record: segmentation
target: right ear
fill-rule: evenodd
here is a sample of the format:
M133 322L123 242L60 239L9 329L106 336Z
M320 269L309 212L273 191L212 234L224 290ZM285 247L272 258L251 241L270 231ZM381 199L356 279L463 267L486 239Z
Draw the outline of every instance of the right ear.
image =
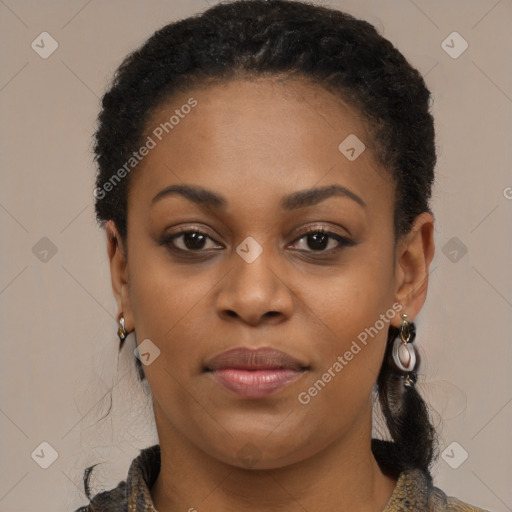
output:
M113 220L109 220L106 224L107 250L110 263L110 268L112 287L115 299L117 304L116 321L119 323L121 312L125 320L125 328L130 333L134 328L133 316L132 311L129 291L128 268L126 249Z

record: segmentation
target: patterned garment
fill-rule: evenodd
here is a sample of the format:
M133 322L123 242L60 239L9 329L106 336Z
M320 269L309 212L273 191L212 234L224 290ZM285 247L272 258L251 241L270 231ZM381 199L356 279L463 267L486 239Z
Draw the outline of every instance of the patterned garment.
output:
M160 471L160 446L156 444L141 451L140 455L132 461L126 481L122 481L115 489L97 494L88 506L81 507L73 512L158 512L152 502L150 490L155 482ZM399 473L396 486L383 512L490 512L483 509L472 506L453 497L449 497L441 490L433 485L425 472L418 469L410 469ZM372 448L374 442L379 443L379 450L373 453L380 466L392 470L388 463L391 457L384 460L385 450L393 444L386 441L372 440Z

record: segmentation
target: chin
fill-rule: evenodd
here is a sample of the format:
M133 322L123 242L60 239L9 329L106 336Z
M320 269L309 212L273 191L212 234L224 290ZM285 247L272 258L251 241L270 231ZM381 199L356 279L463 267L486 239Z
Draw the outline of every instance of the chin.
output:
M316 435L307 435L303 425L285 425L284 416L281 420L281 428L274 421L270 429L266 423L257 428L253 423L251 428L242 429L239 424L237 429L233 424L225 426L232 437L227 434L215 444L212 440L210 445L203 448L213 457L225 463L242 469L261 470L266 470L282 468L305 460L324 448L324 446L318 446L314 440L323 439L323 432Z

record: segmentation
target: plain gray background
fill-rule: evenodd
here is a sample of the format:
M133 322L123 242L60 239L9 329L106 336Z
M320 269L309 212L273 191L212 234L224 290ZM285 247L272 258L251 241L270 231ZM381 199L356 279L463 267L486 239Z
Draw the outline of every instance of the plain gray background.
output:
M2 456L0 511L67 512L85 503L81 480L84 467L99 462L93 481L94 492L113 487L126 476L129 463L143 448L157 441L147 390L137 382L131 350L124 350L117 368L117 336L104 233L95 224L93 212L94 168L90 146L100 99L115 68L123 58L165 23L208 8L206 0L128 1L115 0L47 1L0 0L1 62L0 74L1 150L0 226L1 234L0 289L1 368L0 445ZM510 69L512 0L335 0L315 2L336 7L372 22L423 73L433 93L438 145L437 179L432 204L436 220L436 256L432 265L427 303L418 318L416 343L423 356L424 368L419 387L432 406L444 453L435 468L435 483L448 494L493 511L512 511L511 389L512 237L512 74ZM59 46L48 58L42 58L30 45L47 31ZM37 462L50 461L53 448L58 458L45 470ZM468 48L454 59L466 40ZM113 408L107 417L112 390Z

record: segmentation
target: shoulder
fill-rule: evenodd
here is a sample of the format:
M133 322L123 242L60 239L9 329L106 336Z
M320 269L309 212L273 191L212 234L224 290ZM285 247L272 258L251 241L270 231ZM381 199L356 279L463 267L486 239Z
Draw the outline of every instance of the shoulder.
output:
M96 494L91 500L89 504L81 507L73 512L126 512L129 510L142 510L155 512L151 499L150 490L156 480L160 470L160 446L157 444L141 450L139 455L132 460L126 480L121 481L118 486L113 489Z
M455 497L446 495L442 490L434 486L429 493L429 506L428 510L435 511L440 510L448 512L489 512L487 510L474 506L462 501Z
M434 485L431 476L424 471L417 469L405 471L403 482L403 486L405 494L410 495L415 494L420 496L423 495L423 503L416 509L428 512L490 512L464 502L453 496L449 496L442 490Z
M118 486L113 489L96 494L88 505L78 508L73 512L119 512L127 510L127 504L126 481L121 481Z
M434 485L431 475L424 471L419 469L409 469L400 473L396 486L392 495L389 500L384 512L472 512L490 512L464 502L454 497L447 496L446 493Z

